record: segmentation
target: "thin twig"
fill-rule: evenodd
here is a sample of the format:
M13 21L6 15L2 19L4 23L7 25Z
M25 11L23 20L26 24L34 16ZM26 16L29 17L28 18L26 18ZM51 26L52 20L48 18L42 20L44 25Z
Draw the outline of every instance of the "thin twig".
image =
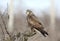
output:
M3 41L5 40L5 36L1 23L0 25L2 32L3 36L4 34L3 38Z
M8 31L4 20L3 19L3 15L1 15L1 18L4 25L6 31L10 38L11 38L11 36Z

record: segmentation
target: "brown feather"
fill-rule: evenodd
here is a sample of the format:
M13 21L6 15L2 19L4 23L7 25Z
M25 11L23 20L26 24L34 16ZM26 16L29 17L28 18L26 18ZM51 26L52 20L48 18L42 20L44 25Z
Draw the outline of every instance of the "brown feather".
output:
M31 14L28 14L28 16L27 16L27 21L29 26L31 26L31 28L34 28L41 32L42 35L46 37L46 35L48 35L48 33L44 30L44 28L41 22L38 21L37 17L32 12L30 12ZM46 35L45 34L46 34Z

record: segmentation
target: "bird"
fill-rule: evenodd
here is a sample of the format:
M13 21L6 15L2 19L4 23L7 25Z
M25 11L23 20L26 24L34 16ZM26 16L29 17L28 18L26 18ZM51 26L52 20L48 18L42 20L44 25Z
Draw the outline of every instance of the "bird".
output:
M26 11L27 17L26 17L28 25L30 26L32 30L34 29L35 29L41 33L45 38L48 34L44 29L43 25L34 14L31 10L27 9ZM35 31L36 30L34 30L34 31Z

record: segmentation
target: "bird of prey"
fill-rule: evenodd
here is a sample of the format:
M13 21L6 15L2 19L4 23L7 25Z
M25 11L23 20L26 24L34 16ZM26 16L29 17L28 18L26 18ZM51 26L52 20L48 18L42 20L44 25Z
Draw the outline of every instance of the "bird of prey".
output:
M26 10L27 18L28 25L31 27L32 30L33 28L39 31L40 33L41 31L41 34L45 37L47 37L45 36L49 34L45 31L43 26L41 22L39 22L37 18L33 13L31 10Z

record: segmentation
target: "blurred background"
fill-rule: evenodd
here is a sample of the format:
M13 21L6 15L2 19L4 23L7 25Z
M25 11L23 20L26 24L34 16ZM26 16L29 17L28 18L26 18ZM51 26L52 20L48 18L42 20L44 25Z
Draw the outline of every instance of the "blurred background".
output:
M34 14L37 16L38 18L43 24L46 30L49 33L49 36L48 37L44 37L41 34L37 32L37 34L29 38L28 41L60 41L60 0L13 0L13 14L14 14L14 22L13 22L13 27L15 28L13 29L13 34L17 33L17 32L20 32L23 33L26 30L28 29L27 22L26 22L26 14L25 13L26 13L26 11L28 9L32 10ZM8 9L9 8L10 0L0 0L0 16L3 15L3 18L7 25L8 19L7 17L9 16L7 15ZM4 26L1 19L1 17L0 17L0 23L2 25L2 28L4 29ZM0 27L0 41L2 37L2 31ZM52 24L51 21L55 21ZM4 30L4 33L5 33L5 30ZM51 14L51 12L53 13ZM54 4L52 5L52 4ZM54 10L54 11L53 11ZM53 12L52 11L53 11Z

